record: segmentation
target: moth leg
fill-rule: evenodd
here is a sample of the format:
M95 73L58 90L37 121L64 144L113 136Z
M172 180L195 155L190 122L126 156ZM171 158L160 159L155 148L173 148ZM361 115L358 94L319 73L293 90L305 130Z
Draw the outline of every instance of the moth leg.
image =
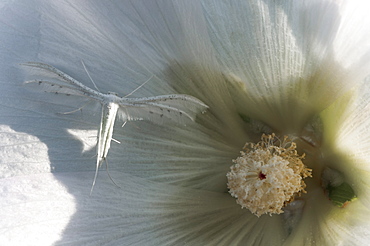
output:
M110 179L114 184L115 185L119 188L122 188L118 185L116 185L118 184L114 181L109 172L108 166L108 162L107 159L105 159L106 169L108 175Z
M115 143L121 144L121 142L113 138L112 137L112 141L117 142Z
M91 102L92 101L89 101L80 107L74 110L66 112L59 112L56 114L64 114L62 115L71 114L81 110Z
M93 182L91 188L90 192L90 196L91 196L95 185L98 174L99 168L101 164L101 160L97 159L97 163L95 173Z

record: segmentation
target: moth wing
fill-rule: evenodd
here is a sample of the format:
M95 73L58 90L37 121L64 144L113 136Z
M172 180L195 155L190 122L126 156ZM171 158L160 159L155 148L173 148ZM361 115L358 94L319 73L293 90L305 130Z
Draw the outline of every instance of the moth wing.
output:
M26 67L30 68L31 77L37 77L37 79L29 80L24 83L25 84L40 85L45 92L58 93L69 95L84 96L100 100L102 96L100 93L84 85L80 82L65 73L50 65L43 63L31 62L20 64Z
M205 111L208 106L201 101L192 96L186 95L177 94L175 95L169 95L153 97L143 98L123 98L120 104L120 109L122 113L126 116L128 120L148 120L157 123L162 124L164 120L171 120L175 122L180 124L184 124L189 120L193 121L198 113Z
M145 104L140 104L128 105L120 106L119 113L119 117L125 121L147 120L159 124L161 124L166 121L170 120L180 124L184 124L188 121L194 120L194 118L186 112L176 108L170 106L153 103L147 103Z
M44 80L31 80L24 82L24 84L31 85L35 88L32 89L42 90L45 92L53 93L58 94L63 94L69 96L69 95L80 96L85 96L85 94L84 93L73 86L58 83Z

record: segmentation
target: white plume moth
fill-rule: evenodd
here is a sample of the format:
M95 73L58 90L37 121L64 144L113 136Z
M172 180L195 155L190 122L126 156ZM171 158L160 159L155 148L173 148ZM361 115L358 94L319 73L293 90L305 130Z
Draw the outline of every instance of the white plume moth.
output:
M91 190L91 194L95 184L99 168L102 162L106 160L112 139L115 120L117 115L124 122L123 125L128 121L143 120L148 120L158 123L162 123L166 118L181 123L185 117L193 121L197 113L204 111L209 107L198 99L192 96L181 94L162 95L153 97L133 98L120 97L115 93L110 92L106 94L100 92L92 89L86 86L65 73L50 65L36 62L28 62L21 65L32 67L41 70L42 74L50 79L37 79L26 81L24 84L35 83L41 86L45 92L86 97L100 102L102 106L100 128L98 133L96 170Z

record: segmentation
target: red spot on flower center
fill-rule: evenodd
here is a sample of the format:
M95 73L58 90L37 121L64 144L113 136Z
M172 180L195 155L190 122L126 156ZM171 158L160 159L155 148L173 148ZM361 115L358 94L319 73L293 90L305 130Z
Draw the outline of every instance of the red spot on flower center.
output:
M266 175L261 172L259 174L259 179L261 180L266 179Z

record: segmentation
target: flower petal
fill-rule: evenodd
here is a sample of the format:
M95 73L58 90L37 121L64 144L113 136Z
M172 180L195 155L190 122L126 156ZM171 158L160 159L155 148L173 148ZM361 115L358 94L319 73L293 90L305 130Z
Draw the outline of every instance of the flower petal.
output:
M65 187L51 174L34 174L36 175L21 176L2 179L0 183L0 193L2 198L0 202L2 208L0 212L1 219L0 228L0 244L5 245L28 245L35 242L39 245L50 245L63 238L63 231L70 221L72 216L76 210L75 200Z
M21 178L9 178L1 182L0 189L3 197L1 214L2 220L0 241L6 244L17 236L17 243L21 245L36 240L42 243L62 243L77 245L107 244L124 245L175 245L187 243L191 245L213 245L219 243L225 245L252 244L279 245L282 241L282 232L276 229L281 224L279 216L263 216L259 219L245 210L241 210L232 198L226 193L218 193L175 187L152 182L148 186L148 181L121 174L124 184L121 189L113 186L107 176L101 178L92 195L89 197L88 177L92 177L94 172L78 173L58 173L53 177L47 174L42 174ZM68 193L73 194L74 200L66 193L66 188L56 181L55 177L63 183L68 184ZM61 228L71 216L68 226L62 233ZM47 233L40 233L39 229L47 229ZM271 237L264 237L265 232L270 233Z
M225 2L207 1L203 3L213 44L218 53L218 60L223 66L223 72L232 84L244 84L244 89L239 87L234 93L238 101L239 110L263 121L279 131L300 130L312 115L319 112L331 104L338 97L363 80L365 68L369 68L369 45L364 41L369 39L369 31L365 32L363 22L369 20L368 16L361 15L362 19L356 18L348 21L356 12L352 9L342 18L346 5L343 1L272 1L253 1ZM356 50L349 61L347 57L352 50ZM355 10L366 7L358 3ZM347 39L353 34L357 35L355 39Z

